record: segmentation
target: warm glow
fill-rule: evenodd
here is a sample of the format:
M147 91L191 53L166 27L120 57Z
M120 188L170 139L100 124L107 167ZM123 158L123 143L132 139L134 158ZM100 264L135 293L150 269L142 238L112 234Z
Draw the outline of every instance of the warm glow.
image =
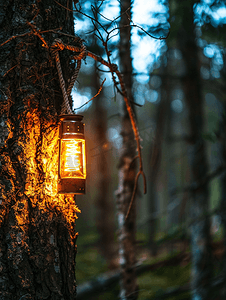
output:
M85 154L85 141L81 139L63 139L65 140L61 140L61 151L60 174L61 178L80 178L85 179L86 177Z
M4 219L9 205L11 205L15 213L14 217L16 226L20 226L22 229L19 234L15 232L17 242L23 243L23 232L27 231L26 227L29 226L29 221L36 225L40 220L40 214L45 214L49 221L62 222L67 225L72 242L76 234L74 226L77 215L80 211L76 205L73 195L58 194L58 179L59 137L59 128L54 121L40 119L40 114L34 110L26 113L20 120L20 129L24 134L19 135L17 142L22 150L18 156L18 161L25 169L25 179L24 192L18 192L14 183L17 175L13 163L8 155L4 157L5 167L11 179L12 187L9 191L5 190L0 201L0 226ZM27 203L40 212L35 215L29 215L30 208ZM9 137L14 137L12 135L14 123L8 123ZM42 175L40 178L40 170L42 170ZM16 199L19 201L14 201Z

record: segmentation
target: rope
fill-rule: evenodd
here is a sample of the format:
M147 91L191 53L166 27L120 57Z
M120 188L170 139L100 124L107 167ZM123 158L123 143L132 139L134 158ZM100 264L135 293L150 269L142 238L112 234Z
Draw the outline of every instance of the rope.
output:
M80 40L80 42L81 48L69 45L65 45L60 39L55 39L54 43L52 44L51 49L53 56L55 57L57 70L58 72L59 79L64 101L63 102L61 109L61 114L67 113L72 114L73 114L73 112L70 105L70 99L72 103L71 91L78 76L81 66L81 60L85 55L86 57L86 47L82 44L82 40ZM60 62L59 54L58 51L61 50L65 50L63 49L72 50L70 51L80 52L79 54L74 56L74 59L78 60L77 61L77 66L68 86L67 91L66 89Z
M69 85L67 89L67 95L69 96L76 80L78 76L81 66L81 60L78 60L77 62L77 66L74 73L72 77Z

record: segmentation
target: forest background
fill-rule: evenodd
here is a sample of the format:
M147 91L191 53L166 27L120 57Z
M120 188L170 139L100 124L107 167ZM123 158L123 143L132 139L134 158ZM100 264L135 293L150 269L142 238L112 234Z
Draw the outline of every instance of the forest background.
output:
M31 96L23 97L28 91L21 88L21 77L26 84L26 77L39 87L43 86L54 94L56 90L50 88L56 69L50 58L43 66L53 71L42 74L42 69L35 69L39 63L29 69L26 54L31 52L35 37L39 46L42 37L35 27L42 18L40 9L34 16L35 24L17 18L14 13L8 15L15 18L10 28L21 21L20 34L11 37L9 32L4 33L9 39L3 39L1 46L10 48L12 69L3 63L8 52L1 51L1 62L5 69L2 73L1 100L5 106L1 108L8 118L8 125L3 115L1 140L4 166L3 171L3 193L0 237L4 246L1 250L1 276L2 292L21 296L27 289L26 300L35 291L37 297L60 297L61 290L74 299L75 287L71 275L74 267L75 239L78 246L76 260L77 299L174 299L225 299L226 265L225 238L226 230L226 172L225 99L226 63L225 42L226 7L223 0L184 1L120 1L74 1L73 11L75 32L84 42L86 49L117 65L124 77L128 95L135 113L141 139L143 164L146 181L140 176L136 195L132 208L128 211L134 184L135 176L139 166L134 145L134 137L128 129L128 116L115 78L107 68L87 56L82 61L82 67L72 92L73 108L76 113L84 115L85 133L87 144L87 172L86 195L75 197L80 213L74 203L64 200L68 208L66 221L59 216L64 210L51 194L51 178L46 170L45 154L48 160L48 151L42 131L49 132L49 116L57 131L53 112L48 112L50 104L59 113L62 99L59 85L56 100L47 97ZM54 0L54 5L46 7L44 16L53 20L53 12L63 19L65 28L71 32L72 16L68 17L70 10L60 2ZM7 87L20 96L13 105ZM79 215L76 223L77 239L70 217L76 218L75 213ZM14 132L4 141L7 125ZM67 67L68 62L66 53L60 57ZM46 60L43 48L40 52L40 61ZM51 77L46 85L41 79L46 75ZM11 171L18 166L15 161L22 167L17 173ZM31 28L25 35L22 26ZM62 282L62 277L68 284L68 290ZM128 219L124 222L125 212L129 212ZM16 218L7 218L8 214L15 214ZM119 283L120 267L123 280ZM9 45L12 41L16 44L15 49ZM51 138L57 140L52 129ZM19 64L13 63L14 54ZM62 63L64 74L69 74ZM131 260L125 263L127 253ZM147 193L143 194L143 187L147 187ZM53 279L49 280L49 274L54 274ZM125 198L128 189L131 196ZM28 274L27 265L32 266ZM45 284L41 275L45 273ZM9 185L14 182L15 190ZM18 147L17 142L26 146ZM24 50L23 45L31 45ZM8 1L5 7L11 8ZM18 185L17 177L22 181ZM42 205L48 205L44 211Z
M183 26L182 18L186 18L186 6L175 1L152 1L148 4L142 1L135 1L132 5L132 37L131 52L133 69L132 73L133 83L132 88L138 125L142 140L144 169L147 179L147 194L142 196L142 180L139 181L139 193L137 197L137 232L138 248L137 259L149 263L154 260L150 253L155 253L154 248L160 249L160 257L180 251L183 244L189 238L191 221L190 208L191 210L190 193L192 188L191 179L191 168L189 160L189 110L184 87L184 79L186 75L186 63L182 54L180 43L189 33ZM101 187L98 165L102 159L106 160L107 175L106 180L108 187L106 198L107 213L113 227L113 231L117 230L117 223L114 193L117 189L118 179L117 165L122 143L120 114L121 100L111 81L111 74L98 71L99 85L106 78L103 90L98 97L106 119L105 140L98 139L94 124L96 120L95 99L77 112L84 114L86 122L86 133L88 149L88 164L87 195L78 197L77 203L82 212L76 226L78 231L77 278L79 284L96 276L96 272L100 273L107 270L107 265L101 253L102 234L98 229L99 215L98 197ZM208 211L211 217L211 237L215 240L223 240L223 229L219 209L223 195L224 161L222 149L223 145L222 133L225 103L225 39L226 7L222 1L201 1L194 4L195 41L199 60L201 93L203 100L203 112L204 126L201 134L207 154L208 172L202 176L208 183L209 202ZM147 299L169 286L179 286L186 283L190 275L189 261L180 269L169 267L151 274L143 275L138 279L140 288L139 299ZM87 61L73 95L75 109L89 100L98 88L94 85L95 67ZM91 20L77 15L75 27L77 33L85 38L87 45L97 47L100 42L97 38L94 46ZM104 17L112 20L120 14L119 2L104 1L101 7L100 21L108 23ZM110 41L111 58L116 64L119 60L118 52L119 35L115 35ZM117 290L113 296L110 292L96 299L115 299ZM158 161L154 176L154 188L150 181L153 177L152 168L156 167L156 160ZM85 1L82 7L89 11L92 4ZM170 32L167 40L153 39L150 35L158 38L166 36ZM115 234L114 245L115 253L117 253L117 235ZM183 299L178 295L169 299ZM117 265L117 254L114 256ZM157 150L153 150L157 143Z

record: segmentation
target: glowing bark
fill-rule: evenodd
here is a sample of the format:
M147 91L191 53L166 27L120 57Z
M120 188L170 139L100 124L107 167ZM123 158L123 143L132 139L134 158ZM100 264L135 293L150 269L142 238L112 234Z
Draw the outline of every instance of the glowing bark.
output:
M76 213L79 211L72 196L57 195L58 149L58 117L62 100L62 95L59 84L55 63L48 48L43 47L43 43L33 30L46 31L42 34L49 47L58 35L49 30L62 28L63 33L73 34L73 14L52 1L11 1L7 0L0 4L0 45L14 35L10 42L0 48L0 77L1 125L4 129L1 133L1 164L0 183L2 190L0 205L0 298L5 300L32 299L75 299L76 295L75 273L76 237L75 227ZM67 59L68 55L62 53L61 57L64 75L67 80L71 75L73 67ZM60 1L65 6L72 7L71 1ZM68 38L58 36L68 43Z

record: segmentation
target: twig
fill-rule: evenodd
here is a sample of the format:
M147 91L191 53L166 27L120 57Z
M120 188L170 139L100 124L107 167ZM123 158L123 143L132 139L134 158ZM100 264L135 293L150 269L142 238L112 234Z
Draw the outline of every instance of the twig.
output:
M135 181L133 192L129 207L125 218L126 221L128 217L132 207L135 196L136 193L138 180L140 175L144 176L143 177L144 185L144 194L146 194L146 178L144 173L143 170L139 170L139 171L136 176Z
M32 34L32 32L28 31L30 32L23 33L25 34L16 35L11 37L0 45L1 48L3 46L14 39L19 37L23 37L27 35Z
M95 54L87 50L83 44L81 39L79 39L81 47L74 46L65 44L59 39L55 39L54 43L52 44L51 49L53 53L56 60L56 64L59 76L60 82L61 87L65 103L69 112L71 112L67 94L60 64L58 51L66 49L74 52L78 52L79 54L75 56L75 59L80 60L85 56L89 56L109 68L112 74L112 78L115 86L122 96L123 96L130 119L136 141L139 160L139 171L136 176L133 194L127 216L128 217L133 201L135 194L137 186L137 182L140 175L142 175L144 183L144 193L146 193L146 180L145 175L143 171L143 166L141 152L140 138L138 129L136 123L131 104L128 98L124 82L116 64L112 64L110 58L110 53L107 47L107 42L109 38L109 33L105 42L103 42L108 58L108 62L103 59ZM32 28L32 32L27 33L22 35L22 36L33 33L33 34L38 36L43 43L42 46L49 49L49 46L41 35L42 32L38 31L35 26L28 22L28 23ZM99 94L102 89L105 79L101 85L99 90L97 94L86 103L80 107L75 109L77 110L82 107L95 98ZM114 73L117 75L121 89L120 91L115 80ZM19 37L15 35L1 45L5 44L14 38Z
M113 18L112 23L116 21L116 20L120 18L125 14L127 14L127 11L131 9L132 5L128 7L122 14L118 16L114 19Z
M60 3L58 1L54 0L58 5L62 7L66 10L72 12L76 11L74 10L72 10L64 6Z
M78 107L73 110L77 110L80 109L91 101L99 95L103 87L103 85L106 80L106 77L101 84L101 85L97 93L89 100L85 103L79 107Z
M170 33L170 30L167 34L166 37L157 37L153 36L140 26L136 24L127 24L129 25L125 25L121 27L116 27L112 29L112 30L108 32L109 36L110 36L111 33L116 30L119 30L126 27L133 27L138 28L144 32L146 34L152 38L159 40L163 40L167 39Z
M11 37L0 45L0 47L1 47L13 40L13 39L26 36L27 35L35 34L34 32L30 31L23 34L17 35ZM42 31L38 31L39 34L52 32L55 33L61 34L63 35L67 35L67 34L56 31L56 30L60 30L63 28L57 28L55 29ZM74 37L74 38L76 37L72 36L70 37Z
M112 20L106 17L102 14L99 12L99 7L98 9L96 8L92 5L91 6L93 12L95 10L97 14L98 14L103 18L108 21L112 22Z
M92 17L82 12L76 8L75 12L79 13L92 20L95 22L107 33L107 31L104 27L99 21Z
M34 34L39 37L42 42L43 42L42 46L48 49L49 47L45 40L41 35L39 30L37 30L35 26L29 22L26 23L31 27Z
M75 11L83 15L96 23L106 32L108 36L108 40L111 38L110 35L114 30L119 30L123 27L116 27L112 29L112 30L108 32L106 28L98 21L94 18L82 12L76 8L76 10ZM124 25L124 27L129 27L127 26L134 27L139 28L139 29L152 38L156 39L161 40L167 39L170 33L170 30L168 33L166 37L156 37L147 32L144 28L139 25L135 24L128 16L128 20L132 22L132 24ZM105 25L109 28L111 25L113 23L124 14L127 14L128 10L131 9L131 6L126 9L121 15L112 20L111 20L107 18L103 15L96 9L92 6L92 12L93 10L93 9L105 19L110 21L110 24ZM56 2L60 5L62 6L61 4L60 4L55 0L54 1ZM67 8L63 6L65 8L66 10Z
M134 199L137 186L137 182L140 175L142 175L144 183L144 194L146 194L146 179L145 175L143 171L143 166L141 152L140 138L134 115L131 105L128 99L126 91L124 82L121 74L118 70L118 68L116 64L111 64L111 62L107 62L100 57L95 54L94 54L89 51L87 51L87 55L91 57L97 61L100 62L106 66L111 70L112 74L116 73L117 77L118 77L121 88L121 93L123 96L129 116L135 137L137 145L137 149L139 158L139 171L137 174L134 187L133 194L130 204L129 209L127 213L126 218L126 220L128 216ZM109 55L108 57L109 61L110 61Z
M111 68L110 64L101 57L89 51L87 51L87 56L91 57L92 58L97 61L106 66L110 69Z
M3 76L4 77L11 71L16 67L19 65L17 64L15 65L8 70Z
M127 26L136 27L143 31L145 33L149 36L155 39L160 39L158 40L167 39L170 33L170 31L168 31L168 33L166 37L155 37L150 34L140 26L136 24L135 25L133 21L127 13L126 12L129 22L132 22L127 25Z

